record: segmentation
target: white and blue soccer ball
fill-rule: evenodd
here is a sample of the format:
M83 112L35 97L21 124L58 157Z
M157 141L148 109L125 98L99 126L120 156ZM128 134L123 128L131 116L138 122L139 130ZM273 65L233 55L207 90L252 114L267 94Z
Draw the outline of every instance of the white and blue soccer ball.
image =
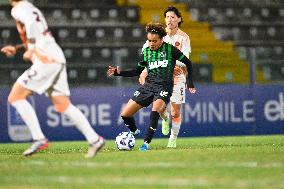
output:
M121 132L116 138L115 142L118 149L121 150L132 150L134 148L135 144L135 138L133 134L129 132Z

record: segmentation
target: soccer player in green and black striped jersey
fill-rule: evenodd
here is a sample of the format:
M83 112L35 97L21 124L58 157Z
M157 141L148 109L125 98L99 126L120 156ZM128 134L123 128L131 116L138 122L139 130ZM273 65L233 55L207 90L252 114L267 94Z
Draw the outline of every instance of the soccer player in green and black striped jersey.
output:
M149 46L143 50L143 60L139 62L136 69L126 71L122 71L117 67L109 66L108 73L109 77L113 75L127 77L139 76L142 71L146 68L148 72L145 82L134 94L122 111L121 116L125 124L135 136L141 132L136 126L135 121L133 117L136 112L142 108L148 106L153 103L150 119L149 127L145 134L144 143L140 148L141 151L146 151L149 149L149 145L157 128L159 118L161 113L164 109L169 101L173 90L173 74L176 60L183 62L186 66L188 75L187 80L187 86L191 93L195 92L194 85L192 79L192 65L190 60L180 51L175 47L170 44L164 42L163 38L166 34L164 27L158 23L146 25L147 38Z

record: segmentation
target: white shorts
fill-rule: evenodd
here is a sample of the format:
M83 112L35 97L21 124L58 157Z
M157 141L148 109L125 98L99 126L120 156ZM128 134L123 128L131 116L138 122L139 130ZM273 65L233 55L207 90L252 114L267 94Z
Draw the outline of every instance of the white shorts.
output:
M185 103L185 90L186 86L185 81L181 81L183 82L178 82L175 84L174 84L172 96L171 95L170 101L173 103L180 104Z
M51 96L60 96L58 95L70 96L70 92L67 77L66 69L66 65L65 64L55 63L46 64L38 62L36 62L20 76L17 80L17 82L21 84L24 87L30 90L39 94L47 93L46 94L46 95Z

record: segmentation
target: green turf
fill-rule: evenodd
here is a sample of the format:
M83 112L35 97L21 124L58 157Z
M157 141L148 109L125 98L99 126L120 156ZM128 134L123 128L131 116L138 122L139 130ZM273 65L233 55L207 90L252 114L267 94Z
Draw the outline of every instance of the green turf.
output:
M86 142L51 142L48 150L27 158L22 157L21 154L30 144L0 144L0 188L10 189L11 188L28 188L26 189L43 188L77 188L84 189L89 188L110 189L114 188L131 189L141 188L145 189L174 188L190 188L227 189L238 188L273 189L284 188L284 135L276 136L234 137L185 138L180 138L177 143L178 149L168 149L165 147L167 143L167 139L155 139L151 144L151 150L146 152L140 152L138 149L142 142L141 140L136 141L136 146L134 151L117 151L113 141L109 141L103 151L94 159L85 159L84 156L87 150L87 146Z

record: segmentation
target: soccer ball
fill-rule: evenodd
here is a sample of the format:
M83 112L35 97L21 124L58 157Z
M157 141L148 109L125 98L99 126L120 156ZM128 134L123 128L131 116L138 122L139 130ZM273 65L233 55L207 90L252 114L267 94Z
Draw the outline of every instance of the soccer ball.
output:
M135 143L135 139L134 135L129 132L121 132L116 138L115 142L118 149L121 150L132 150L134 147Z

